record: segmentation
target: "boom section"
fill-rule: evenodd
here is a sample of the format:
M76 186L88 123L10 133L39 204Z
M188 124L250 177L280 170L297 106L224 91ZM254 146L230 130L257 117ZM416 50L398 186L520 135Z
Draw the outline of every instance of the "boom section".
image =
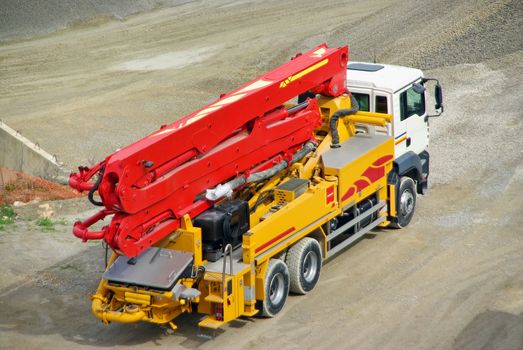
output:
M103 238L115 250L128 256L135 256L178 228L182 215L189 214L192 218L214 204L198 195L226 180L245 173L264 162L289 157L302 145L313 137L313 131L321 122L321 116L315 99L311 99L301 108L292 111L284 108L283 103L308 91L334 97L344 94L348 47L330 48L323 44L306 53L297 55L292 60L233 91L193 113L114 153L92 168L81 167L79 173L71 174L70 185L79 190L98 191L105 209L83 222L75 223L74 234L83 240ZM109 215L114 215L111 223L100 231L94 232L89 231L89 226ZM95 183L89 181L96 173L101 178Z

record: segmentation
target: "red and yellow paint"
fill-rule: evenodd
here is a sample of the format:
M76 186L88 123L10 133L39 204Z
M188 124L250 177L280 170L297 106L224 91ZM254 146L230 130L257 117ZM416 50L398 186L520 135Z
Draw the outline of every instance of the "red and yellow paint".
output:
M342 202L352 197L355 193L360 192L372 184L385 177L387 173L386 169L386 165L393 159L393 155L387 155L380 158L374 162L361 174L360 178L355 181L347 190L341 199Z

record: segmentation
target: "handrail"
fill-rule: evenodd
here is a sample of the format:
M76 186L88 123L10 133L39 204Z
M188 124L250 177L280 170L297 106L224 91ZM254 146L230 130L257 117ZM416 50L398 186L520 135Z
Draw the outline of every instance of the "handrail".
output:
M229 250L230 262L230 274L232 277L233 273L233 269L232 246L231 244L227 244L224 249L223 265L222 274L222 298L224 295L225 287L225 275L226 267L227 253Z

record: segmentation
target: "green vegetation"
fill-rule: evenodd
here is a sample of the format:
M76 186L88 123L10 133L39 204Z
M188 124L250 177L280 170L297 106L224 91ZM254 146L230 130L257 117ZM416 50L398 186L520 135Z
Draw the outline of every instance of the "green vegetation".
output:
M49 218L45 217L44 218L40 218L36 220L36 224L41 227L44 231L53 231L55 227L55 224L53 220Z
M8 205L3 205L1 206L0 207L0 230L4 229L5 225L12 224L14 223L16 214L15 213L12 207Z
M65 225L68 224L62 219L58 220L54 220L50 218L46 217L43 217L36 220L36 225L42 228L43 231L47 231L47 232L56 230L55 229L56 224Z
M4 187L5 191L9 192L13 192L16 188L15 184L13 183L6 183Z

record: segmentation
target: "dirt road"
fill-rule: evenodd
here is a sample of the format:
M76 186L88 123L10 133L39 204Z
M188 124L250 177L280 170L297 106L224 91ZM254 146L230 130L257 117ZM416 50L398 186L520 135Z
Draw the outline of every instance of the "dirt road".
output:
M181 317L178 332L147 324L102 326L90 315L88 295L95 289L103 267L103 249L95 244L82 245L71 237L69 225L78 217L87 217L89 208L75 200L51 204L56 216L67 222L46 233L33 221L42 209L37 206L22 208L16 225L0 233L0 348L131 348L176 347L191 349L249 348L392 349L523 349L523 197L523 103L521 99L523 67L523 6L518 1L390 1L359 2L309 1L217 1L210 5L197 1L128 18L124 21L104 20L96 26L77 27L40 38L0 45L0 104L1 118L71 165L93 161L188 112L289 58L293 54L327 40L331 45L351 44L351 58L419 66L443 82L446 102L445 116L431 120L431 194L420 199L414 222L405 230L383 230L370 235L324 266L318 287L306 297L291 296L283 312L272 320L243 320L230 324L211 341L198 337L197 316Z

